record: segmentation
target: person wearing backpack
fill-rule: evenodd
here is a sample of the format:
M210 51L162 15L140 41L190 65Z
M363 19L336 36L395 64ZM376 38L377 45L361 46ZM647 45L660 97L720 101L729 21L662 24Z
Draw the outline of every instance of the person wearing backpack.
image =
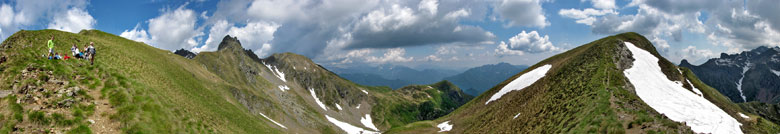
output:
M90 64L93 65L94 63L94 59L96 52L96 50L93 45L94 43L95 42L90 42L90 44L87 50L87 53L90 53L88 54L89 56Z

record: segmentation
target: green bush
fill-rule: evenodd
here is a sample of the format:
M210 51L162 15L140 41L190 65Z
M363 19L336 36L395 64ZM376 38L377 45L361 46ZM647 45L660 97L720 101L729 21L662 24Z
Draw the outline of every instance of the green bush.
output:
M28 114L28 119L29 119L34 122L41 124L48 124L49 122L49 121L46 117L44 112L40 111L33 111Z
M74 128L67 132L69 134L92 134L92 132L90 128L86 125L79 125L78 127Z

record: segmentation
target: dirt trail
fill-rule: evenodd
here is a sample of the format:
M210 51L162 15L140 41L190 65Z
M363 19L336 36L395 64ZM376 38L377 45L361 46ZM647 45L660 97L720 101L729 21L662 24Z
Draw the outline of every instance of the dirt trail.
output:
M112 133L120 133L121 131L119 130L120 122L115 120L111 120L109 116L117 112L109 103L108 96L102 96L101 91L104 86L106 81L102 79L102 84L94 89L90 89L88 93L91 96L95 98L93 102L95 105L95 113L88 117L88 121L95 121L90 125L90 129L97 134ZM95 77L98 78L100 77Z

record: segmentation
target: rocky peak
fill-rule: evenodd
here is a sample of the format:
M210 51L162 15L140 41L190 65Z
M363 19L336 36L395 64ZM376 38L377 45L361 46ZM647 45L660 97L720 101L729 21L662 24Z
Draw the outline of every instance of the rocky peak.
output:
M186 50L182 48L182 49L177 50L173 53L189 59L193 59L196 55L196 54L190 51Z
M221 43L220 43L218 47L218 51L220 51L224 49L232 49L243 50L243 48L240 42L237 37L231 37L230 35L226 35L223 39Z

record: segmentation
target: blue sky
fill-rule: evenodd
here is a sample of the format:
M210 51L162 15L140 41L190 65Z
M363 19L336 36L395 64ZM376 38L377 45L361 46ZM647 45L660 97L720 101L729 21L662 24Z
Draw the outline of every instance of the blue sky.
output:
M780 46L780 18L776 15L780 1L768 0L743 1L733 0L568 0L399 0L197 0L116 0L59 0L54 2L47 0L3 0L0 5L0 38L4 38L21 29L57 29L76 33L82 29L98 29L167 50L185 49L197 52L216 50L216 46L225 35L237 36L246 49L251 49L262 57L281 52L293 52L312 58L315 62L328 66L378 65L383 64L403 65L421 69L434 68L459 69L501 62L530 65L550 56L603 37L624 32L638 32L651 40L662 55L676 63L685 58L695 64L703 63L706 59L718 57L720 53L735 53L761 46Z

